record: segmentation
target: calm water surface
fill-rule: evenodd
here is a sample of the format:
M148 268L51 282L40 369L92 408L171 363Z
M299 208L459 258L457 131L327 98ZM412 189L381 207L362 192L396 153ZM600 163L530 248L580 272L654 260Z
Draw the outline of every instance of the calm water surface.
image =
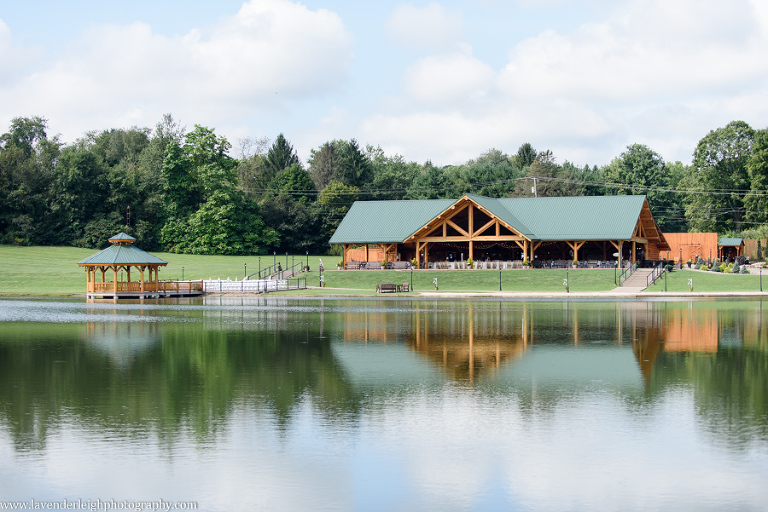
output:
M196 501L200 510L464 511L765 510L768 505L768 306L759 301L577 302L318 300L213 297L175 304L87 303L80 301L0 300L0 500L110 499Z

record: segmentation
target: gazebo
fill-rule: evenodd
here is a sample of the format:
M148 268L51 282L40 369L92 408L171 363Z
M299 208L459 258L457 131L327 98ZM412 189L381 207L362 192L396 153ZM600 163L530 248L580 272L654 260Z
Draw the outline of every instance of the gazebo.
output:
M168 265L166 261L152 255L133 245L136 239L122 232L109 239L111 246L79 262L78 266L85 267L87 276L87 298L140 298L158 296L200 294L203 290L191 290L197 286L184 286L184 293L180 293L179 284L194 285L199 283L163 283L159 281L159 267ZM121 279L124 270L126 280Z
M721 261L728 259L735 259L744 254L744 243L743 238L721 238L718 242L718 256Z

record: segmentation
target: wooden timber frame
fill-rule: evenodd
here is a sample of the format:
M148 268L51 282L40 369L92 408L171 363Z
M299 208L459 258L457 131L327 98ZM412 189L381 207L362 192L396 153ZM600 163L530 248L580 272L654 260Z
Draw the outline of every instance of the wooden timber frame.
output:
M159 278L159 269L168 263L134 246L135 239L123 232L108 239L111 246L79 262L78 266L85 268L87 285L86 294L87 298L136 298L190 296L202 294L202 281L176 282L162 282ZM125 282L117 276L125 271Z
M609 243L619 255L617 260L620 267L626 260L635 263L641 250L645 259L657 260L661 259L661 251L669 249L663 236L652 216L647 199L645 200L631 236L627 239L619 240L538 240L527 237L486 209L469 197L465 196L435 217L412 235L400 243L378 243L372 242L357 244L365 246L366 261L369 261L369 247L375 245L382 249L387 261L395 261L403 248L414 253L418 268L427 268L430 261L430 251L441 244L468 243L468 258L475 260L475 244L479 242L505 242L515 244L522 252L524 259L532 263L536 257L536 251L544 244L565 244L572 252L572 258L578 260L580 250L588 243L598 244L603 255L603 260L609 260ZM353 244L343 244L344 261L348 260L347 255Z

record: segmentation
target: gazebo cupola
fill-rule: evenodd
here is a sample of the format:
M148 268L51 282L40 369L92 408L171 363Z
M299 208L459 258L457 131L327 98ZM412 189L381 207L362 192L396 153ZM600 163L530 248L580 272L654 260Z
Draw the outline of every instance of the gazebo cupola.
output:
M159 291L158 285L159 281L158 274L159 267L166 266L167 262L148 253L133 245L136 239L125 233L121 232L109 238L111 246L79 262L78 266L85 267L87 275L87 298L111 296L115 298L122 297L141 297L149 293L155 293ZM117 278L120 271L125 271L126 281ZM131 280L138 277L137 281Z

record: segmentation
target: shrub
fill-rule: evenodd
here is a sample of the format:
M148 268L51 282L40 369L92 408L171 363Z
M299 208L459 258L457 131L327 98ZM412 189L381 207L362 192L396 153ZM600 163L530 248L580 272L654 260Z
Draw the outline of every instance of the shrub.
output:
M472 258L469 258L465 261L467 261L467 266L471 268L473 266L473 262Z
M732 273L737 274L740 272L740 265L737 263L736 263L732 266L731 271Z
M674 267L673 265L669 264L665 266L665 270L668 272L672 272Z
M707 266L705 265L701 265L697 268L702 271L707 271L709 270Z
M741 265L739 273L742 274L750 274L750 272L747 266Z
M723 270L721 267L715 264L713 264L710 270L710 271L715 272L722 272Z

